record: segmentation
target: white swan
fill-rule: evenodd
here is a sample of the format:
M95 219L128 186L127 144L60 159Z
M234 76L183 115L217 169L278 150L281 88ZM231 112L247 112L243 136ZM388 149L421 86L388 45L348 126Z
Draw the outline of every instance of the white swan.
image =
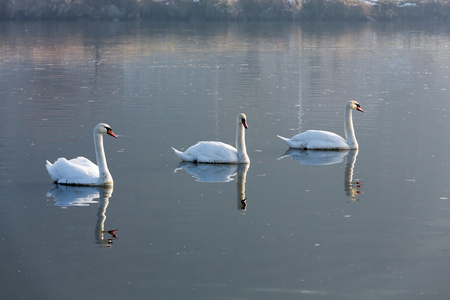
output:
M190 147L184 152L182 152L172 147L172 148L177 156L184 161L200 163L228 163L232 164L239 163L250 163L250 160L247 154L245 140L245 129L249 128L247 127L246 114L242 113L237 116L236 149L230 145L221 142L209 141L202 141Z
M103 135L107 134L117 138L110 126L104 123L100 123L95 127L93 132L96 156L98 166L93 163L88 159L84 157L79 157L69 160L65 158L59 158L56 162L52 164L47 160L46 165L48 172L56 184L87 186L109 186L113 185L113 179L108 169L103 144Z
M341 150L358 149L358 145L354 131L352 117L352 110L357 110L363 112L358 102L352 100L347 102L345 106L345 116L344 123L346 140L338 135L332 132L316 130L310 130L296 135L289 139L278 135L279 138L286 142L286 143L290 148L301 149L331 150Z

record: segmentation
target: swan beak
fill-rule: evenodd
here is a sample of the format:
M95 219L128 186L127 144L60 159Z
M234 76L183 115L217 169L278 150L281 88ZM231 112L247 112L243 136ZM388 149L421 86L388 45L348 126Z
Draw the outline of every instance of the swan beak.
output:
M363 108L362 110L361 107L358 105L356 109L361 112L364 112Z
M245 120L242 120L242 124L246 130L247 128L248 130L248 127Z
M112 132L112 131L109 127L107 130L107 134L112 136L116 138L118 137Z

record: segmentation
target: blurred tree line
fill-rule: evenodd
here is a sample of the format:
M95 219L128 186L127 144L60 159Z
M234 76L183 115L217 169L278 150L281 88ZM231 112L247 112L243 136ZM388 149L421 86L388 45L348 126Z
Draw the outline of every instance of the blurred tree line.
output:
M135 20L139 19L154 20L195 20L216 21L231 20L235 21L280 20L355 20L359 21L374 20L418 20L435 19L446 20L450 10L450 3L443 0L414 0L410 1L372 0L363 1L357 0L0 0L0 19L13 20L66 20L87 19L110 20Z

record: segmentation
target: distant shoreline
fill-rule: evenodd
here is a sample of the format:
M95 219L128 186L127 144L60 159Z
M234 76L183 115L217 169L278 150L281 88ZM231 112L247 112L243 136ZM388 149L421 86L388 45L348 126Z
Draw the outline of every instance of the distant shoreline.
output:
M449 20L450 10L450 2L441 0L418 1L364 0L92 0L0 0L0 20L78 20L82 19L95 20L122 20L183 21L323 21L341 20L346 21L402 21L417 20L421 21L430 20Z

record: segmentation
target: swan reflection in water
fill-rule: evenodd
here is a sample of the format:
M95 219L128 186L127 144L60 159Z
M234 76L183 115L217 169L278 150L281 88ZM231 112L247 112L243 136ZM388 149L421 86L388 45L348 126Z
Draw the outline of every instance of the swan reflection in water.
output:
M346 193L346 195L350 197L350 200L355 201L359 201L358 196L358 194L364 193L360 190L362 186L362 181L359 180L353 181L353 175L354 167L358 153L358 150L351 150L347 156L346 159L345 165L344 186Z
M109 199L113 192L113 187L86 187L76 186L60 185L54 184L47 193L47 197L52 197L56 206L60 206L65 208L69 206L88 206L91 204L98 203L97 218L95 229L95 241L102 247L111 247L112 244L118 237L116 233L117 229L113 230L104 230L104 225L106 218L106 210L109 204ZM107 238L104 237L104 234L108 234Z
M289 149L284 155L279 158L280 159L287 157L300 162L300 164L307 165L328 165L340 163L345 160L344 185L345 194L350 198L351 201L359 201L358 194L362 193L361 189L362 183L360 180L353 181L353 173L354 167L358 153L358 150L332 151L309 150L293 149Z
M175 169L175 173L181 170L184 170L195 178L197 182L227 182L232 181L234 176L236 176L237 188L237 206L238 210L245 211L247 207L247 199L245 196L245 189L246 177L250 164L209 164L186 162L181 162L179 166Z

